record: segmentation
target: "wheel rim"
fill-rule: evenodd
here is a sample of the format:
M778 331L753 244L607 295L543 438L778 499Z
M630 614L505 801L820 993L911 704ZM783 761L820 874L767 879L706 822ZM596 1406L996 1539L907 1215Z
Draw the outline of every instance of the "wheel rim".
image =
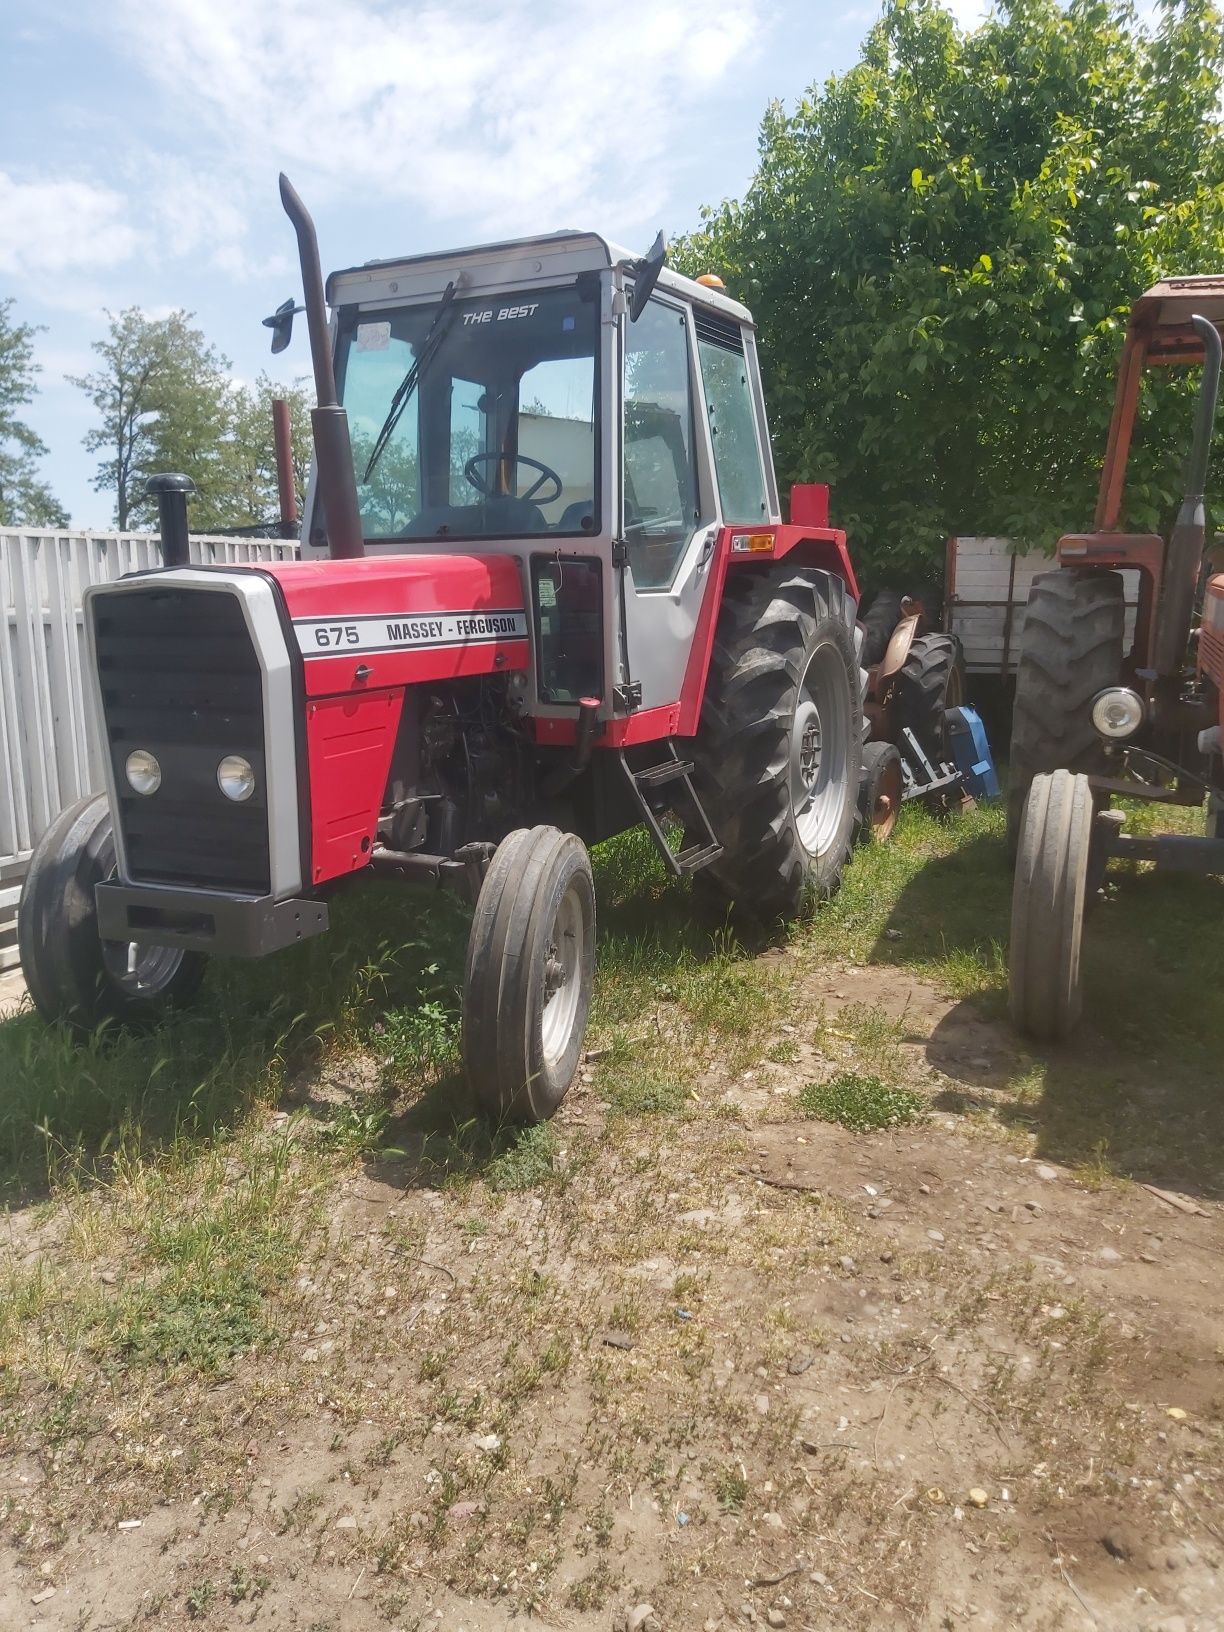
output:
M848 720L852 710L845 706L848 683L844 665L835 646L822 646L812 654L799 687L791 734L791 795L795 822L800 842L810 856L820 856L830 848L841 826L849 792L847 769L849 753Z
M551 1067L559 1063L570 1045L581 1005L585 926L581 900L577 889L572 883L562 897L544 955L544 1005L542 1015L542 1048L546 1063Z
M891 761L884 766L875 794L871 817L873 835L876 840L883 841L890 837L895 827L902 799L903 786L900 764Z
M184 953L182 949L111 941L102 941L103 962L108 976L114 985L133 998L156 997L169 986L182 964Z

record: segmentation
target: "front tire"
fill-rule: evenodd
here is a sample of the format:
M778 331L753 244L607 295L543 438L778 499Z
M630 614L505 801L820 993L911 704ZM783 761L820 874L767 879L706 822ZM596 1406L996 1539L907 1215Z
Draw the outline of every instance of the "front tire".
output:
M793 570L760 574L739 571L729 575L720 614L699 730L693 746L696 786L724 853L704 873L735 906L767 922L795 918L812 898L830 894L836 888L852 844L861 769L862 731L859 669L848 615L849 601L843 581L824 572Z
M1034 776L1061 768L1088 773L1103 769L1105 752L1091 721L1091 702L1100 691L1119 682L1123 653L1125 615L1122 578L1115 571L1088 574L1059 569L1034 579L1026 612L1016 686L1009 764L1008 835L1012 850L1018 842L1026 796Z
M593 985L595 939L595 898L589 855L579 838L549 826L514 830L498 847L480 890L469 937L464 986L462 1052L468 1081L482 1110L494 1121L541 1122L556 1113L574 1077L582 1050Z
M1091 859L1094 812L1092 792L1088 777L1059 770L1034 777L1028 794L1021 831L1013 891L1009 956L1009 1002L1012 1021L1020 1032L1043 1042L1064 1039L1078 1022L1082 1005L1080 970L1081 937Z
M858 797L859 843L887 843L895 828L904 795L904 779L900 754L894 744L871 740L863 746L863 768Z
M153 1025L194 996L204 975L205 956L180 949L102 941L98 934L95 887L115 874L116 862L112 822L106 795L90 795L61 813L36 846L23 886L18 913L18 948L24 978L36 1010L49 1022L63 1021L84 1035L108 1021L136 1027Z

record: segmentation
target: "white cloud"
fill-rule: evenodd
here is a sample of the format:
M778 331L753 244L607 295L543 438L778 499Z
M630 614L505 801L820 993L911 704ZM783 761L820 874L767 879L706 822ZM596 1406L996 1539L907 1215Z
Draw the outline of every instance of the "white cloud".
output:
M416 1L388 6L377 0L338 0L324 9L314 0L161 0L157 29L149 29L147 0L120 0L106 21L121 29L127 52L172 98L188 125L206 128L216 163L245 187L281 166L328 201L409 202L439 217L464 215L495 231L566 222L605 209L644 222L658 212L677 159L681 116L741 66L763 24L764 0L662 0L627 11L600 0L479 0L446 10Z
M108 187L71 179L19 180L0 170L0 220L5 228L0 236L0 272L31 279L50 278L69 271L94 271L121 263L134 254L140 235L128 220L128 204L121 194Z

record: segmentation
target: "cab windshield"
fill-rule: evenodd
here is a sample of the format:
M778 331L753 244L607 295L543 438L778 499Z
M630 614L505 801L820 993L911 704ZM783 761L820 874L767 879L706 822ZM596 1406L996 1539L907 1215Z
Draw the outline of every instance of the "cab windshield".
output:
M340 311L336 370L341 398L348 412L364 535L370 541L434 536L464 539L552 534L578 537L599 530L596 499L598 283L592 279L581 284L454 301L445 310L393 431L368 469L397 391L417 360L438 314L438 302L391 311Z

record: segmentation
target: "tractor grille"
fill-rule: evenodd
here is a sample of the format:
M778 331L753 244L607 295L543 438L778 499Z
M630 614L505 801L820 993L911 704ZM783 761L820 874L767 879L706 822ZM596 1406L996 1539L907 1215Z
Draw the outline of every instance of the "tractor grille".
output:
M238 598L229 592L152 585L93 597L92 606L100 693L130 879L261 895L270 893L270 856L265 774L262 678L257 656ZM217 784L217 764L228 753L246 756L256 772L256 791L242 804L226 799ZM162 784L152 796L141 796L130 787L125 770L126 757L137 747L153 752L161 765Z
M1201 669L1214 683L1219 690L1224 691L1224 630L1205 620L1200 627L1199 660Z

